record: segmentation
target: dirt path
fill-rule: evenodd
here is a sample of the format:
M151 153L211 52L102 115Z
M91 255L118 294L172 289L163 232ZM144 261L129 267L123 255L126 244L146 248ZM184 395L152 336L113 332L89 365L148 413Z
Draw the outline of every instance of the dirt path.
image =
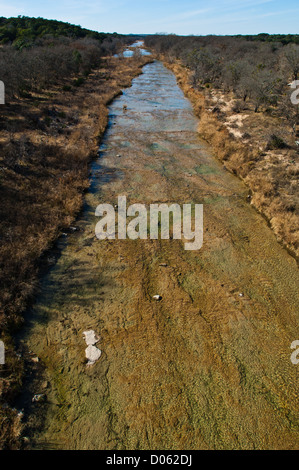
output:
M80 230L60 242L62 250L57 263L43 280L41 293L28 317L24 341L45 366L46 381L43 390L47 395L45 427L35 435L35 447L61 447L67 449L208 449L295 448L298 443L298 367L290 363L291 343L298 338L298 271L295 260L280 246L262 218L248 205L246 187L235 177L227 172L197 135L197 121L188 102L177 85L173 74L156 61L144 67L144 72L110 107L110 125L102 146L99 160L93 164L91 189L87 196L84 213L78 223ZM204 245L200 251L185 251L182 242L177 240L96 240L94 233L96 207L100 202L117 203L117 195L126 195L129 203L204 203ZM82 332L91 328L100 334L102 357L94 366L86 368ZM154 293L162 296L162 302L152 300Z

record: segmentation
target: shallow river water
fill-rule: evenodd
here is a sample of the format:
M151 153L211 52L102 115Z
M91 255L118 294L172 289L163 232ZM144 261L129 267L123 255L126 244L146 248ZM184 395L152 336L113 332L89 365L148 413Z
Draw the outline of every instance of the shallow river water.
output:
M248 190L238 178L226 171L208 146L197 136L199 122L179 87L173 74L156 60L145 66L141 75L110 106L109 125L101 146L98 159L93 163L90 190L86 196L84 210L76 225L80 229L59 242L56 264L42 280L41 292L27 318L23 341L40 359L42 379L28 387L24 400L31 413L43 416L43 425L36 430L33 440L35 448L93 449L244 449L295 448L298 443L298 367L291 363L291 343L298 338L298 269L295 261L278 243L264 220L247 202ZM202 203L204 207L204 245L199 251L185 251L182 240L98 240L93 233L97 219L93 213L99 203L116 204L118 195L125 195L129 203ZM83 331L93 329L101 338L97 345L103 356L92 366L86 366ZM45 393L46 403L31 403L31 393ZM152 298L158 294L163 298L158 302Z

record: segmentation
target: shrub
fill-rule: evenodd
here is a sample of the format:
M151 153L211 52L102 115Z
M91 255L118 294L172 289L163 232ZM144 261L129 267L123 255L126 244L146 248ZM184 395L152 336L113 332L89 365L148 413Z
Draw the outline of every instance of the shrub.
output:
M71 91L72 87L69 85L64 85L62 88L63 91L68 92L66 91Z
M81 86L85 81L86 80L82 77L80 77L78 78L73 81L73 85L77 87Z
M287 145L282 138L276 135L277 134L272 134L267 144L266 149L267 150L269 150L282 149L287 147Z

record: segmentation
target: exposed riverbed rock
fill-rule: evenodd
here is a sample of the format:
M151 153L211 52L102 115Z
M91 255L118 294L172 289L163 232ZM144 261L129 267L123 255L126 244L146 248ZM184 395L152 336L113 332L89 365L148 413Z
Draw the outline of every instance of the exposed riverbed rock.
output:
M32 399L32 402L35 403L40 403L45 402L46 398L46 395L44 394L35 394Z
M84 331L83 334L85 338L84 338L87 345L93 345L97 343L100 339L100 337L96 334L94 330L86 330L88 331Z
M153 298L154 300L159 301L163 298L159 295L154 295Z
M101 355L101 350L98 349L95 345L100 339L100 337L96 334L94 330L88 330L83 332L83 335L86 343L88 347L85 350L85 355L88 361L87 364L90 365L94 364L100 357Z
M85 353L86 357L88 360L87 364L90 365L94 364L100 357L101 355L101 350L99 350L96 346L90 345L85 349Z

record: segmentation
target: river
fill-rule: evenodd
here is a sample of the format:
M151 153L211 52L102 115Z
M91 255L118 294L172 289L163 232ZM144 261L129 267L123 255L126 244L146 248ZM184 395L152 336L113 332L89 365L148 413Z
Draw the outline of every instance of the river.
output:
M30 412L43 415L43 424L33 435L34 448L93 449L243 449L295 448L298 442L298 367L291 363L291 343L298 338L298 269L295 261L279 244L265 221L248 203L248 190L240 180L225 169L207 144L200 140L197 130L199 122L171 72L157 61L143 67L143 72L109 107L109 125L99 151L99 157L92 165L90 190L86 195L84 210L76 224L78 230L58 242L57 262L41 281L41 292L26 319L22 342L40 359L41 375L25 400ZM93 232L98 219L93 213L99 203L116 204L118 195L125 195L129 203L202 203L204 207L204 245L199 251L185 251L182 240L98 240ZM97 346L103 352L101 357L93 366L86 366L83 331L93 329L101 338ZM46 404L31 403L31 392L46 394ZM158 294L163 298L158 302L152 298Z

